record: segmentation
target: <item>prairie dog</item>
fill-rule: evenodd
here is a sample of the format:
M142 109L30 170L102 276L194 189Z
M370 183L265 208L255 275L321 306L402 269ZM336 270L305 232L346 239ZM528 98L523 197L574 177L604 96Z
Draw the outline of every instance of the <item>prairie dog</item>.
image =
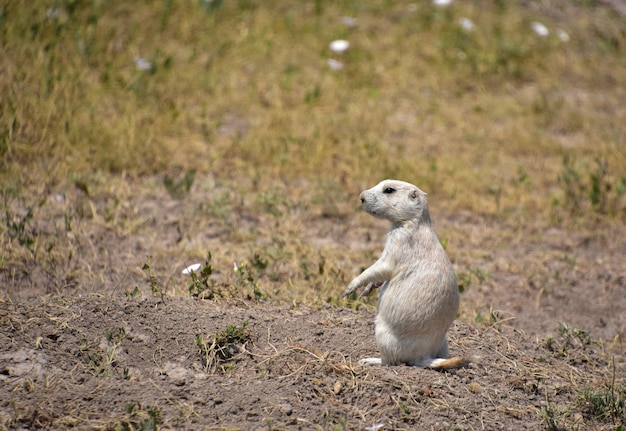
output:
M425 193L410 183L394 180L385 180L360 195L363 209L371 215L391 221L392 226L388 234L384 249L379 259L351 282L342 296L348 295L365 286L364 295L380 284L377 315L375 321L375 336L382 358L364 358L361 363L392 365L404 364L439 369L456 368L464 365L469 361L458 357L448 359L448 349L446 334L455 317L459 307L459 295L456 277L453 267L439 240L431 222Z

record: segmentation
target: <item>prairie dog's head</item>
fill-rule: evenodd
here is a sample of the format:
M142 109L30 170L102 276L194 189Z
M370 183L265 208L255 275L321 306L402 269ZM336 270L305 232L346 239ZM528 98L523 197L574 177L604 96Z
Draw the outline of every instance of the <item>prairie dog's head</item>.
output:
M429 220L427 200L425 193L414 185L403 181L393 180L384 180L375 186L361 193L360 197L363 209L375 217L386 219L394 223L401 223L410 220Z

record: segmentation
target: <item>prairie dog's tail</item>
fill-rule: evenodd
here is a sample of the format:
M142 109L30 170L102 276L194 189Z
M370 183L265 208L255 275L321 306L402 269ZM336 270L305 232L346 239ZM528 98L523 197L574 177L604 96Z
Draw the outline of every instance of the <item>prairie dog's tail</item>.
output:
M463 367L467 365L471 362L470 358L458 357L444 359L442 358L431 359L427 364L421 365L432 369L439 370L443 370L459 368Z

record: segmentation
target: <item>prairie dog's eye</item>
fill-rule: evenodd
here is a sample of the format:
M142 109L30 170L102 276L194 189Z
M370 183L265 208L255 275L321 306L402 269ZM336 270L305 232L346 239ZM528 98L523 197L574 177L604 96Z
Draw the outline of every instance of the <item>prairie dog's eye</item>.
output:
M395 192L397 190L391 187L386 187L385 189L384 187L383 193L386 194L391 194Z

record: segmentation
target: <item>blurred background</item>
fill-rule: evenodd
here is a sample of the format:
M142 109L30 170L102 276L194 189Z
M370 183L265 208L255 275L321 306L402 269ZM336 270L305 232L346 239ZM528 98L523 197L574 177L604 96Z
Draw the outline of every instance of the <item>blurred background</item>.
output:
M622 229L626 218L626 7L622 1L345 1L168 0L113 2L94 0L7 1L0 8L0 186L3 196L0 267L4 281L16 292L25 287L46 291L120 286L132 290L137 280L153 277L169 289L187 289L179 270L211 253L218 285L234 285L232 266L243 262L264 276L267 296L299 286L332 296L381 249L385 226L358 213L358 193L387 177L413 182L428 193L442 239L461 272L476 266L474 255L458 251L499 235L505 243L511 236L493 232L518 233L517 241L535 237L553 226L596 231ZM472 236L457 222L465 216L479 217L466 223L485 228Z

